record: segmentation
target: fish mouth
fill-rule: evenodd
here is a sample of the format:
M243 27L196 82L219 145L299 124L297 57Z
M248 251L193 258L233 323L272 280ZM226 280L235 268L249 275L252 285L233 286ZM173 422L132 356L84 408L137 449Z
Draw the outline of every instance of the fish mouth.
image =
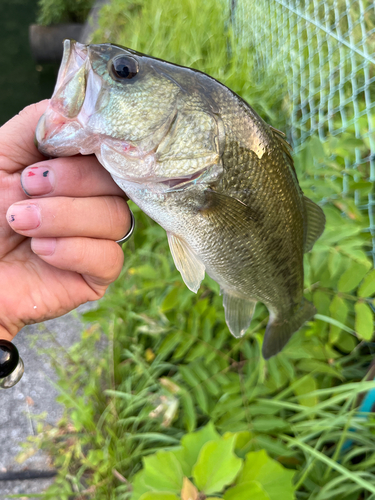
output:
M92 154L91 145L92 141L88 140L91 147L87 148L83 138L87 141L88 135L84 130L95 110L102 84L101 79L93 72L90 62L90 47L75 41L66 39L64 43L64 51L54 91L47 109L40 119L36 129L35 139L40 152L50 156L70 156L78 153L87 154ZM85 144L84 148L77 146Z

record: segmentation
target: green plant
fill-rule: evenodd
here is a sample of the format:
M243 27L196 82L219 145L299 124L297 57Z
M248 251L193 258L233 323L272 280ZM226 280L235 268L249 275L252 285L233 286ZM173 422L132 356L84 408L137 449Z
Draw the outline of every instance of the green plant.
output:
M244 453L243 450L250 439L250 433L228 433L223 436L218 434L211 423L197 432L186 434L181 441L181 446L173 451L165 452L161 451L144 459L144 468L134 476L131 500L155 500L160 499L179 500L202 500L208 496L213 499L218 495L225 500L246 500L250 497L259 500L294 500L294 489L292 482L295 472L288 470L271 458L263 451Z
M72 22L81 23L85 21L94 2L94 0L38 0L38 13L37 22L43 25L47 25Z

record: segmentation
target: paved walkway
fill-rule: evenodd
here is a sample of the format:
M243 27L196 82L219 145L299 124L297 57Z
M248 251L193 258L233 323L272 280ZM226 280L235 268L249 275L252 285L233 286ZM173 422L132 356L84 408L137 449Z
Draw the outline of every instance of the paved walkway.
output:
M57 319L49 321L44 323L45 329L38 325L27 326L18 334L14 342L18 349L25 365L25 372L23 378L14 388L0 391L0 474L8 472L30 470L47 470L52 468L48 457L40 452L20 465L14 460L22 449L20 445L27 440L28 436L35 435L35 423L31 416L47 412L47 422L55 424L62 415L62 408L55 400L58 393L49 381L56 381L56 376L46 356L39 353L37 346L33 347L36 337L46 336L46 346L59 346L62 352L80 339L82 324L79 318L79 313L95 307L93 303L82 306L76 311ZM26 480L0 481L0 500L10 500L9 495L40 493L47 488L54 479L36 479Z

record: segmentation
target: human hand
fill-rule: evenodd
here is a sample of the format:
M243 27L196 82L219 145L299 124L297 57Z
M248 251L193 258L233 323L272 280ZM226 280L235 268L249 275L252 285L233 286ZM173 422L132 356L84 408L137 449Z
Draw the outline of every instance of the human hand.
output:
M38 120L46 108L49 101L43 101L26 108L19 114L0 128L0 337L10 341L23 326L61 316L87 301L96 300L103 296L107 288L119 275L123 262L122 248L115 242L128 232L130 225L130 213L122 191L94 156L79 156L46 160L34 145L34 133Z

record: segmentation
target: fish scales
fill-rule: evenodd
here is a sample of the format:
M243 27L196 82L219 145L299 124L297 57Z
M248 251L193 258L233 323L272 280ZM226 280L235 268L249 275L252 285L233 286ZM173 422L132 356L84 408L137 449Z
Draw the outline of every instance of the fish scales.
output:
M94 153L116 182L135 203L166 230L173 259L187 286L196 293L206 272L220 284L226 320L232 335L241 337L249 327L256 302L261 301L266 305L270 313L262 350L266 359L280 351L295 331L314 315L315 309L303 296L303 253L309 250L324 228L324 214L318 206L303 196L294 168L290 148L280 132L267 125L247 103L229 89L208 75L147 56L125 48L109 44L88 46L65 40L63 60L55 90L47 110L37 127L36 136L39 149L52 157Z

